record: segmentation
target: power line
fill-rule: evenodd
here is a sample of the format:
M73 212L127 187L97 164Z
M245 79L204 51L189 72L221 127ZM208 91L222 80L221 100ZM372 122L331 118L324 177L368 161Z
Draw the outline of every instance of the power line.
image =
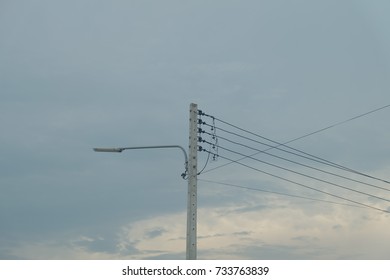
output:
M318 168L308 165L292 160L279 156L266 152L266 151L255 148L249 146L226 138L221 136L218 136L218 138L226 141L230 143L244 147L253 150L257 151L276 158L289 162L308 168L314 170L327 174L341 178L347 180L362 184L372 187L390 192L390 190L386 188L375 185L361 181L357 180L344 176L331 172ZM207 135L211 135L211 134L205 131L201 131ZM245 156L245 158L247 158L256 159L251 156ZM280 149L284 151L286 150ZM287 152L289 153L289 151L286 151Z
M335 163L330 161L311 154L305 152L301 150L291 147L279 142L270 139L260 135L241 128L239 128L239 127L224 121L216 118L219 121L223 123L245 132L269 141L274 143L278 145L279 146L283 146L293 150L317 159L331 164L347 171L348 171L364 176L374 179L378 179L374 177L360 172L341 165ZM386 181L384 182L389 183L390 183L390 182ZM382 181L382 179L379 179L380 180Z
M369 205L359 202L337 195L324 191L314 188L298 182L288 179L282 177L259 169L245 164L240 162L234 162L240 165L256 171L279 179L299 186L318 192L349 202L376 210L382 212L386 213L390 213L390 211L382 209ZM212 153L212 152L202 148L203 147L199 146L199 150L202 151L207 152L229 161L234 161L226 157Z
M246 157L249 158L258 162L287 171L298 175L318 181L324 183L340 188L348 190L357 193L369 196L370 197L385 201L390 202L390 200L385 198L384 198L364 192L347 187L334 183L309 175L287 168L274 164L254 158L250 156ZM244 154L237 152L219 145L218 147L223 150L225 150L232 153L237 154L241 156L245 156ZM210 144L210 143L204 140L202 140L206 143Z
M276 145L267 150L273 149L278 147L283 146L314 158L332 165L332 166L336 166L341 169L361 175L366 177L384 182L390 184L390 182L386 180L369 175L349 168L332 162L322 158L316 156L288 146L286 144L296 141L303 138L320 132L342 124L356 119L389 107L390 107L390 104L359 115L341 122L336 123L327 127L323 128L313 132L294 139L288 141L284 143L281 143L252 132L241 128L230 123L222 120L213 116L207 114L199 110L199 115L209 117L213 119L213 121L217 120L225 124L233 127L244 132L248 133L266 140L276 144ZM247 157L244 157L237 160L206 171L205 173L216 169L221 168L234 162L239 162ZM251 155L253 156L258 154L262 152L258 152Z
M333 124L310 133L308 133L299 137L295 138L283 143L279 143L277 144L284 145L307 137L321 132L340 125L351 121L362 117L373 113L384 109L390 107L390 104L383 106L372 110L367 112L339 122ZM210 115L206 114L203 112L199 110L200 115L203 115L220 121L223 122L223 121ZM226 124L232 125L230 124L226 122Z
M314 134L316 134L329 129L340 125L351 121L362 117L373 113L384 109L390 107L390 104L386 105L370 111L356 116L343 121L341 121L323 128L315 131L296 138L295 138L284 143L282 144L286 144L305 138Z
M270 150L274 149L288 153L305 159L319 163L339 169L350 172L351 171L344 169L346 168L341 168L337 165L333 164L310 157L297 153L280 148L279 149L280 144L279 146L275 146L256 140L239 134L231 131L229 131L220 127L214 127L221 131L250 141L266 146L270 147L264 150L260 150L250 156L254 156L260 153L265 153ZM228 163L209 169L203 173L207 173L216 169L218 169L235 162L240 161L247 158L248 157L244 157ZM201 123L204 125L212 127L210 125L204 122ZM201 132L206 132L202 130L201 130ZM223 138L219 136L219 138L221 138L222 139Z
M197 179L200 181L215 184L227 186L254 191L279 195L284 196L309 200L320 202L335 204L340 205L347 206L351 207L366 208L366 207L349 204L342 203L331 201L319 199L296 195L278 192L249 187L234 184L221 182L211 180L201 179Z
M205 169L209 161L210 157L210 152L207 157L206 163L205 164L201 171L198 172L197 175L200 175Z

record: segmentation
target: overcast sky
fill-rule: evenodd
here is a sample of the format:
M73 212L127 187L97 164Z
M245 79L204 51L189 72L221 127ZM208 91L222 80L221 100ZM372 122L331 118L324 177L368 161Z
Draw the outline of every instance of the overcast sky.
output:
M199 1L51 0L21 1L1 0L0 9L0 259L185 259L185 245L187 182L179 176L184 170L184 160L180 150L157 150L127 151L120 154L92 152L92 147L109 147L177 144L187 148L189 104L194 101L206 113L277 141L284 142L386 105L390 104L390 2L383 0L273 1ZM198 181L198 259L390 259L390 214L370 209L289 197ZM291 143L293 147L379 178L390 179L390 108L376 112ZM264 174L236 163L200 175L199 179L279 192L340 203L350 203ZM311 180L279 169L279 176L385 210L390 208L390 203ZM334 182L390 199L390 192L332 178ZM347 173L350 177L390 189L390 185ZM243 163L262 170L271 168L247 159ZM206 170L228 162L220 157L217 162L209 161ZM198 166L203 167L208 155L200 153ZM240 158L220 150L221 156ZM266 155L258 155L259 159L270 162ZM312 174L301 166L295 169Z

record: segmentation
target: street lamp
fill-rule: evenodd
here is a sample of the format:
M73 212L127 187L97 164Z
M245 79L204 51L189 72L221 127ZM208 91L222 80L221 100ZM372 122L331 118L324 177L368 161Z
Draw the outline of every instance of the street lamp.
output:
M185 171L182 175L182 176L184 179L187 174L188 170L188 158L187 153L183 147L179 145L162 145L158 146L146 146L130 147L110 148L94 148L92 149L96 152L115 152L120 153L125 150L145 149L156 149L173 148L177 148L181 149L184 155L185 159Z
M188 181L187 206L187 222L186 245L186 259L193 260L197 259L197 179L198 171L197 173L198 129L198 113L197 104L191 102L189 113L190 113L189 124L189 150L188 157L185 149L178 145L152 146L135 147L113 148L94 148L94 151L99 152L121 152L125 150L142 149L178 148L183 151L185 158L185 171L181 176Z
M196 217L196 207L190 207L190 200L188 203L189 205L187 209L187 235L186 258L189 259L196 259L196 227L194 228L190 219L195 219L192 217ZM178 145L163 145L161 146L150 146L130 147L108 148L92 148L96 152L113 152L120 153L125 150L146 149L157 149L172 148L176 148L181 149L184 155L185 159L185 172L181 176L185 179L188 174L188 170L189 166L187 153L183 147ZM190 179L189 182L189 190L190 188ZM196 218L195 221L196 223Z

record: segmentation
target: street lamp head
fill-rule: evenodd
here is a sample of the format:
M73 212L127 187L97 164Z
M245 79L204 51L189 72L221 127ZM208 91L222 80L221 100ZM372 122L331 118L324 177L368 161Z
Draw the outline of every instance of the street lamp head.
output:
M119 153L123 151L123 149L121 148L94 148L92 149L96 152L117 152Z

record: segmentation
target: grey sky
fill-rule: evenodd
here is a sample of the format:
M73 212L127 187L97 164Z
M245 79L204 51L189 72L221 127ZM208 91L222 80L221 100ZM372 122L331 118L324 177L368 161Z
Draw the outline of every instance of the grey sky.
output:
M186 182L181 179L183 160L181 152L171 150L135 151L118 154L94 154L91 147L177 144L188 146L188 106L193 101L205 112L278 141L286 141L390 103L390 25L388 1L123 1L43 1L14 1L2 0L0 7L0 259L138 259L185 258L185 238ZM390 228L389 215L371 210L307 201L199 182L199 258L288 259L388 259L390 239L386 233ZM295 142L292 146L387 180L390 169L388 109L373 114ZM234 165L199 176L206 179L297 194L324 199L332 199ZM225 162L221 159L210 163L209 168ZM203 166L206 158L201 153L198 165ZM295 179L294 175L281 173L285 177ZM363 202L375 203L364 197Z

